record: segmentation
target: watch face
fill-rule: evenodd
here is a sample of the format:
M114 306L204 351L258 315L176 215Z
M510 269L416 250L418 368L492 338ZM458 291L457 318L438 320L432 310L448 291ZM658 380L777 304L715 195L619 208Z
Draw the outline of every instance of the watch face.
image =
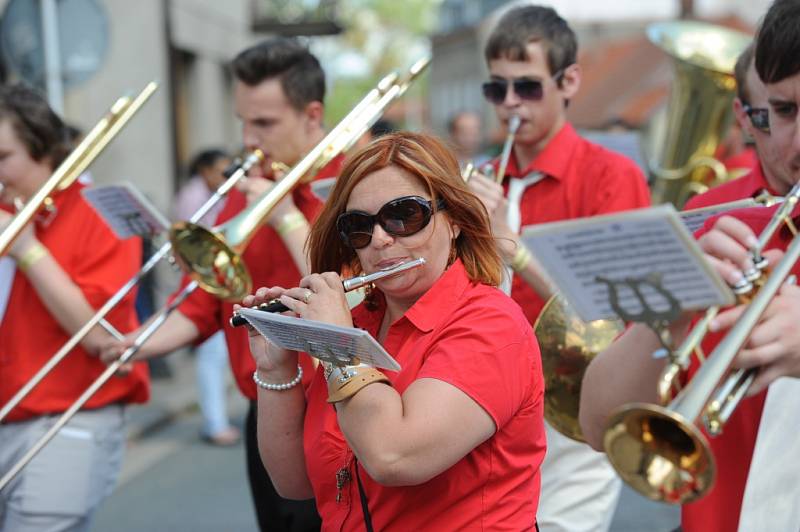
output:
M108 50L108 25L107 14L97 0L59 0L52 3L55 7L54 11L41 12L43 2L24 0L9 0L0 21L0 49L9 68L28 83L41 89L47 88L47 60L46 51L52 48L58 52L56 69L61 73L61 80L66 88L90 78L101 66ZM43 20L51 20L53 24L47 26L53 30L43 31Z

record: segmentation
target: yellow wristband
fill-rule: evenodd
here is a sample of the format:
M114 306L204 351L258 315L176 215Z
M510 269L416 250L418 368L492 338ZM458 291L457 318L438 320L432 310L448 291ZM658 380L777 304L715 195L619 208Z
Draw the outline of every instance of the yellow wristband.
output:
M24 272L46 255L48 254L47 248L39 242L37 242L29 248L21 257L17 259L17 268Z
M511 269L515 272L519 273L525 269L533 258L530 252L523 244L519 243L517 249L516 253L510 264Z
M276 232L282 237L284 237L289 233L299 228L306 226L308 223L306 219L302 213L296 211L285 215L276 228Z

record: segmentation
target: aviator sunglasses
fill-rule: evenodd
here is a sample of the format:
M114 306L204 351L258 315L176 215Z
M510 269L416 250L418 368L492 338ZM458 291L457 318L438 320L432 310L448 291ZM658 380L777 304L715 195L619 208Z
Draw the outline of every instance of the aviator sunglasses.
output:
M542 99L544 92L543 81L526 78L517 78L510 81L512 87L515 94L522 100L537 101ZM505 101L509 85L509 81L505 79L494 79L482 84L482 89L485 99L491 103L496 105L500 105ZM557 71L553 78L557 83L563 75L564 69Z
M754 108L745 102L743 105L743 109L749 118L753 127L765 133L770 133L769 114L769 110L766 108Z
M433 213L446 207L442 199L438 200L434 211L432 202L418 196L405 196L390 201L383 205L374 216L362 211L348 211L341 214L337 217L336 226L344 244L354 249L360 249L365 247L371 242L372 234L375 224L379 224L384 231L393 236L400 237L410 236L424 229L428 224Z

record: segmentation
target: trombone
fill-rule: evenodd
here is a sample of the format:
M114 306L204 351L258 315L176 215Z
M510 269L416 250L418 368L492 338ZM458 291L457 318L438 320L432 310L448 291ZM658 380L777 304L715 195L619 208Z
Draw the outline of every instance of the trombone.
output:
M54 192L66 189L81 175L156 90L158 86L156 82L149 82L135 98L124 96L118 99L79 144L56 169L52 175L22 207L0 233L0 256L5 254L19 234L43 206L51 209L53 204L51 196ZM15 204L20 205L17 197Z
M149 258L139 271L112 296L106 302L47 362L0 410L0 422L51 372L80 342L98 323L119 340L123 339L123 335L117 331L112 325L105 321L105 316L118 305L127 294L157 265L160 260L168 255L171 249L171 243L167 242ZM224 197L227 193L247 172L254 165L265 158L259 149L247 155L241 164L202 206L193 215L191 220L196 222L205 216L214 205Z
M622 478L632 487L644 495L656 501L681 504L695 500L705 494L714 483L716 467L710 447L697 422L705 423L711 435L718 434L744 395L754 376L754 370L730 371L731 364L757 324L765 310L786 280L793 266L800 258L800 239L790 218L791 212L800 200L800 184L794 186L759 237L758 243L751 252L756 269L745 274L752 279L737 289L740 301L747 303L747 308L734 326L705 360L691 380L666 406L643 403L625 404L610 415L604 437L604 446L610 461ZM794 237L783 257L766 276L767 262L761 254L768 241L783 224L793 231ZM688 358L701 341L716 310L711 309L675 352L679 357ZM674 368L669 364L660 385L659 394L664 392L664 379L673 374ZM677 363L686 363L682 358Z
M195 223L207 212L210 200L194 215L189 223L177 223L171 231L171 242L166 243L147 263L153 265L173 247L180 263L190 267L189 275L192 279L167 306L152 318L130 346L115 360L59 418L54 424L0 479L0 491L17 475L81 408L124 364L128 362L167 319L170 315L198 286L223 299L242 299L252 282L237 250L242 251L277 203L312 170L320 168L350 146L378 119L389 104L405 93L409 86L428 66L430 59L426 57L415 63L404 78L398 81L396 73L388 75L316 146L277 183L237 216L210 231ZM85 334L101 320L99 311L79 332ZM119 293L100 310L106 313L124 296ZM226 193L234 184L234 174L217 190L218 194L224 188ZM129 290L144 274L140 272L124 286ZM260 152L251 155L248 160L260 160L264 155ZM188 263L186 259L196 259L200 264ZM78 343L76 339L70 349ZM240 275L247 277L235 279Z

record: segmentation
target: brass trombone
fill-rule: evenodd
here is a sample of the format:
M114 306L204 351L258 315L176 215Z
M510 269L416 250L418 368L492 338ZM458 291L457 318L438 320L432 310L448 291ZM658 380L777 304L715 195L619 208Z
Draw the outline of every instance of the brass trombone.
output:
M800 185L795 185L760 236L758 244L752 251L756 272L747 272L746 277L752 278L738 292L746 295L747 307L735 325L700 366L693 378L666 406L642 403L625 404L610 415L604 437L604 446L610 461L620 475L630 486L651 499L671 503L686 503L701 497L714 483L716 467L710 448L697 423L704 422L712 435L718 433L743 396L752 381L754 371L730 371L731 364L759 321L764 311L782 286L800 255L800 238L794 237L780 262L766 275L767 264L761 253L772 236L784 224L794 231L789 215L800 199ZM677 356L688 357L699 344L716 309L705 316L677 350ZM658 392L663 393L664 378L672 379L672 366L668 366Z
M378 119L389 104L404 93L430 62L430 58L424 58L413 65L406 76L398 82L397 74L387 76L316 146L275 185L239 215L211 231L205 229L193 222L176 224L171 231L171 243L167 243L147 262L155 264L173 247L182 265L190 267L191 282L186 285L169 304L153 317L129 347L115 360L59 418L55 423L0 479L0 491L16 476L83 406L124 364L128 362L167 319L170 314L199 286L224 299L242 298L247 292L241 292L252 283L240 256L233 248L242 251L277 203L311 170L318 169L349 147ZM101 320L99 311L81 330L83 336ZM206 203L191 219L198 220L207 212ZM221 187L227 192L233 185L233 175ZM121 299L111 305L111 299L103 308L106 314ZM200 264L189 264L185 259L198 259ZM128 283L132 287L141 277L137 276ZM250 157L263 158L263 154L259 152ZM244 279L235 279L239 275L246 275Z
M59 363L81 342L95 326L100 325L118 339L122 339L123 335L104 319L122 300L161 260L169 255L171 248L171 243L167 242L149 258L139 271L112 296L106 302L48 361L0 410L0 422L50 373L51 370ZM197 221L204 217L214 205L224 197L227 193L246 173L253 165L263 160L264 156L260 150L256 150L245 158L241 164L231 175L215 192L213 196L194 213L191 220Z
M0 255L4 255L23 229L41 209L52 205L52 194L58 190L64 190L80 176L156 90L158 86L156 82L149 82L135 98L125 96L120 98L114 103L106 114L90 131L78 145L56 169L52 175L22 207L0 233Z
M258 228L262 225L275 206L306 176L314 174L340 153L347 150L381 115L388 105L403 94L414 80L421 74L430 62L430 58L423 58L414 64L404 78L398 81L398 76L393 73L382 79L336 127L280 180L240 214L223 224L210 230L192 223L178 223L169 233L177 257L190 276L207 292L227 300L240 300L252 290L251 278L241 258L241 254Z

